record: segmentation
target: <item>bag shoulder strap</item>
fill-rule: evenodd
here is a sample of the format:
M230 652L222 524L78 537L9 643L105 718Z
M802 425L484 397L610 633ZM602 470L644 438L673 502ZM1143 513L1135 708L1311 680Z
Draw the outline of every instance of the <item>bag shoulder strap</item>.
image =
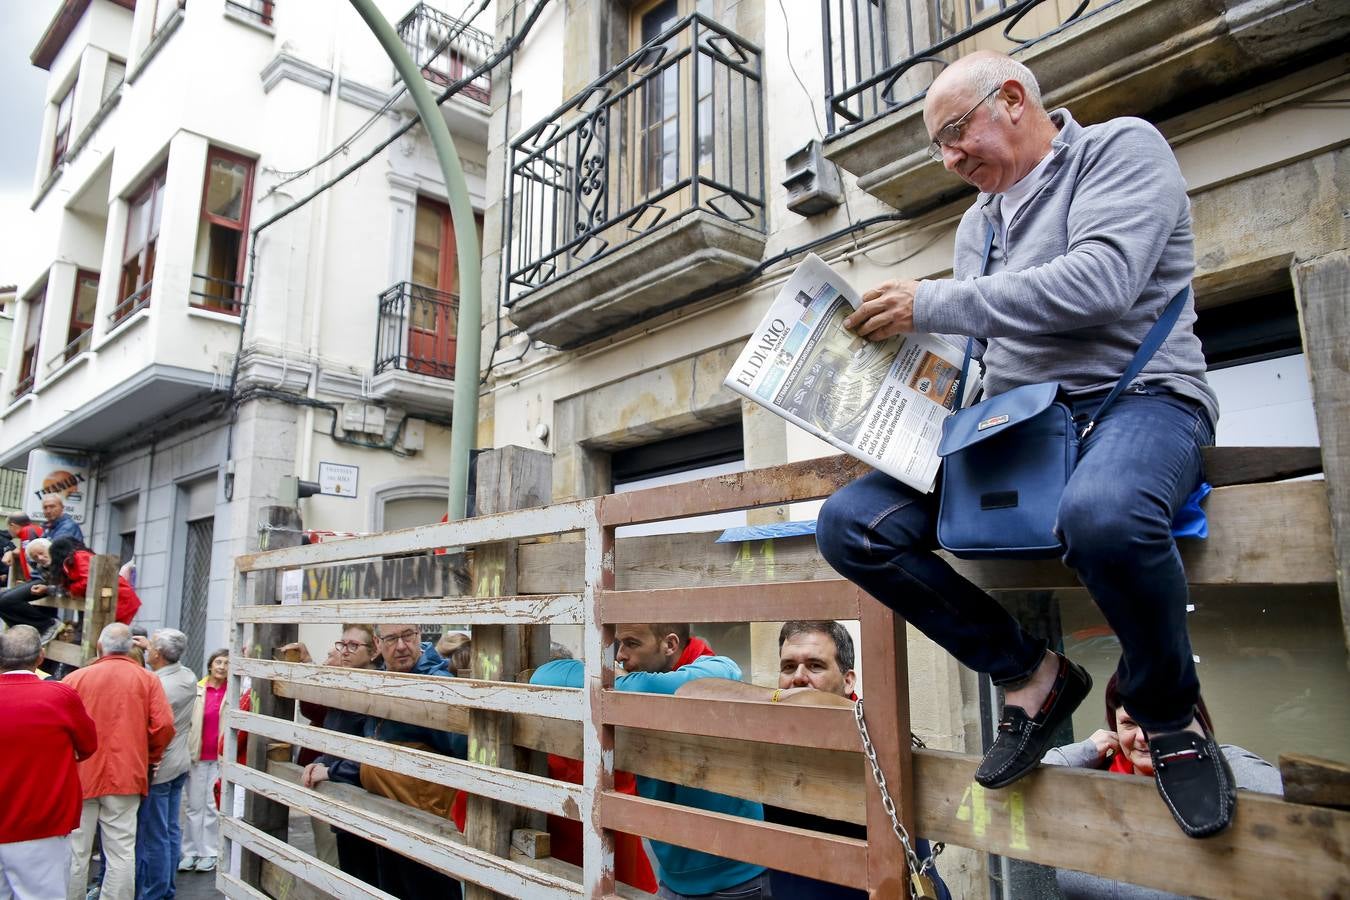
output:
M968 337L958 383L956 395L958 399L958 407L964 395L970 363L973 353L973 337ZM995 234L993 224L989 223L979 276L986 274L990 258Z
M1172 330L1190 293L1190 285L1186 284L1169 302L1146 336L1123 374L1111 391L1097 408L1080 434L1080 439L1085 438L1095 426L1096 422L1124 389L1131 383L1153 356Z

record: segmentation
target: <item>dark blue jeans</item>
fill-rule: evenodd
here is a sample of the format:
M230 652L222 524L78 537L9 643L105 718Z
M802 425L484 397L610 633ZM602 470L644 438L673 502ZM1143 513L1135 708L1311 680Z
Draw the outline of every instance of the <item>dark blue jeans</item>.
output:
M1212 442L1214 431L1206 413L1196 404L1162 391L1124 392L1081 445L1079 461L1062 498L1057 526L1067 549L1063 559L1089 591L1122 645L1118 684L1125 707L1145 729L1155 732L1175 731L1188 723L1200 691L1186 625L1188 584L1171 530L1173 516L1202 478L1201 447ZM996 684L1015 683L1033 672L1044 654L1044 642L1031 637L994 599L959 575L935 552L938 494L922 495L875 471L846 486L826 502L816 523L818 548L833 567L918 628L969 668L989 675ZM1074 417L1082 423L1102 399L1098 395L1074 402Z
M136 846L136 900L172 900L176 892L176 869L180 858L181 840L180 808L182 791L189 774L185 772L170 781L150 787L148 794L141 802L138 816Z

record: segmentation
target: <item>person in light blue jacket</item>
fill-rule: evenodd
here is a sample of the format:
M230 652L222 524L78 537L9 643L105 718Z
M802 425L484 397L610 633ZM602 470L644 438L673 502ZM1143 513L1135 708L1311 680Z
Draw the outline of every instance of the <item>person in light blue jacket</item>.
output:
M688 624L651 623L616 626L616 662L626 672L615 679L616 690L672 695L683 685L697 678L741 679L741 669L732 659L716 655L703 639L691 637ZM658 863L659 896L672 900L697 897L718 900L767 900L772 896L764 867L656 841L649 841ZM637 791L645 798L761 821L764 816L761 804L645 777L637 776ZM529 681L533 684L572 687L584 687L584 667L581 660L557 659L538 668Z

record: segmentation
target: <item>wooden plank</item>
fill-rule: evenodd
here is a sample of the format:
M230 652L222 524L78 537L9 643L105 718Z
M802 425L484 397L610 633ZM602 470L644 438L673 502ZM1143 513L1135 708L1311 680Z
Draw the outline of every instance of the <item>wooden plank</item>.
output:
M616 624L650 622L670 620L693 623L762 621L777 622L800 619L819 620L856 620L859 616L860 603L868 597L859 587L841 579L749 585L675 588L662 590L600 592L602 622Z
M298 605L243 607L235 612L236 621L257 623L302 622L306 624L359 622L373 624L381 622L419 624L452 621L470 625L511 624L579 624L583 619L580 594L554 594L549 595L464 597L402 600L359 600L328 602L309 602Z
M524 828L518 828L512 831L511 840L512 848L533 859L545 858L551 855L551 837L548 831Z
M32 606L66 610L80 612L84 612L86 608L86 602L84 597L74 597L67 595L56 596L48 595L37 598L30 602Z
M232 900L274 900L266 894L246 884L237 877L230 874L222 868L218 868L215 883L216 889Z
M1336 807L1350 809L1350 765L1340 762L1298 753L1280 754L1279 765L1286 800L1310 805Z
M1332 538L1345 639L1350 646L1350 379L1347 375L1350 365L1346 355L1350 342L1350 251L1340 249L1293 267L1293 279L1327 483L1326 503L1329 509L1329 531Z
M831 818L864 824L862 762L856 752L761 744L737 740L632 728L616 728L615 766L619 769L718 792L738 795ZM464 732L468 726L467 712L430 701L387 698L352 691L276 682L276 692L292 698L437 729ZM514 739L518 747L576 758L583 757L581 723L517 714Z
M865 824L862 760L856 752L773 745L644 729L616 728L615 733L615 768L721 793L737 795L830 818ZM349 691L276 682L277 692L292 698L443 730L466 731L468 713L431 701L391 699ZM575 758L583 757L581 723L517 714L514 739L518 747Z
M555 781L526 773L518 773L473 761L459 760L429 751L404 747L380 741L237 711L230 712L231 724L242 730L394 772L572 819L578 818L580 786Z
M276 679L344 689L366 691L396 698L420 699L469 708L577 719L581 710L581 690L460 678L335 667L249 658L241 658L230 662L242 674L268 681Z
M866 464L847 456L838 455L630 492L596 498L597 514L602 525L622 525L664 520L693 515L818 499L828 496L870 469Z
M258 548L291 547L299 545L302 523L298 511L292 507L268 506L261 510L266 527L259 529ZM243 819L250 825L282 841L288 837L289 817L287 808L253 793L245 796ZM274 649L298 641L298 627L293 624L265 624L256 626L243 623L249 639L247 650L257 655L270 654ZM295 706L291 700L273 693L270 682L258 679L251 686L254 711L264 716L272 716L285 720L294 720ZM281 599L280 573L266 572L257 577L254 584L253 602L257 604L278 605ZM246 757L249 765L257 769L266 768L270 741L265 735L251 734L248 740ZM262 883L261 858L250 852L243 852L241 858L240 878L248 884L258 885ZM227 709L237 710L238 698L231 690ZM230 659L231 675L236 665L236 653Z
M361 804L344 803L322 793L303 788L272 775L226 762L222 767L236 784L286 806L360 834L398 853L453 877L465 879L510 896L538 898L545 900L581 897L575 886L563 880L475 849L428 835L406 817L394 817L372 813Z
M371 900L394 900L393 896L296 849L288 844L245 823L231 819L224 819L220 824L221 834L298 879L334 897L352 898L359 897Z
M1234 825L1224 833L1202 840L1184 839L1159 796L1152 779L1090 770L1043 767L1005 790L987 791L971 782L979 757L927 750L914 752L918 830L924 837L1047 865L1076 869L1187 896L1261 900L1272 898L1330 898L1350 896L1350 812L1295 805L1273 796L1240 792Z
M453 522L434 524L369 536L242 555L236 558L236 570L246 572L270 569L304 567L415 552L446 547L477 545L582 530L593 518L594 501L584 500L532 509L501 513Z
M547 504L551 493L551 454L510 445L488 451L478 456L476 501L480 512L489 514ZM512 679L522 669L521 625L530 624L530 616L504 624L479 625L473 629L472 672L475 678L497 681ZM527 811L475 790L467 801L467 839L471 846L501 856L510 855L513 830L526 821ZM512 717L503 711L477 709L470 711L469 758L483 765L510 768L517 766ZM480 547L474 552L472 592L475 596L487 598L517 593L515 540ZM466 900L494 900L496 895L474 885L466 891ZM571 615L571 622L584 622L582 599L576 596ZM578 817L579 785L570 797L572 817ZM536 803L523 804L538 809Z
M1320 447L1204 447L1202 451L1206 480L1213 487L1270 482L1322 473L1323 467Z
M615 677L613 662L615 633L613 626L603 623L601 613L601 594L615 588L614 552L615 548L614 529L594 522L584 532L583 574L587 606L587 614L582 639L585 685L583 696L582 734L583 790L582 810L583 886L586 896L594 900L614 894L616 884L613 834L604 824L600 802L601 795L614 790L615 728L606 722L603 707L606 692L612 691Z
M601 795L601 809L605 827L668 843L855 888L866 888L866 841L836 836L675 805L609 791Z
M859 744L851 710L845 708L787 705L756 701L730 703L724 700L658 695L610 690L601 695L601 712L605 723L636 728L661 729L673 732L833 750L857 750Z
M311 702L333 709L342 709L380 718L424 726L438 730L466 733L468 729L468 709L448 706L435 701L411 698L391 697L359 690L319 686L303 682L278 679L273 681L273 688L276 693L298 702Z
M68 643L52 640L43 649L46 658L65 664L78 667L84 665L84 658L80 646L72 643Z
M917 837L915 813L906 633L904 620L882 604L872 600L863 606L860 626L863 659L869 660L867 700L863 702L865 721L884 782L894 803L894 811L912 844ZM866 869L870 900L898 900L909 897L909 874L904 847L895 835L890 813L886 809L874 772L868 764L866 806L868 834ZM862 744L855 721L838 726L848 730L854 748ZM855 720L855 709L836 710Z
M325 781L318 786L318 792L347 804L361 807L373 813L396 819L404 819L420 831L453 843L465 844L464 838L449 821L377 795L368 794L359 787ZM510 857L512 861L547 875L551 875L574 883L580 891L581 868L553 857L533 859L513 847ZM302 771L301 767L288 763L269 763L269 773L289 783L298 784ZM650 900L651 895L619 883L616 895L629 900Z
M1211 533L1206 541L1183 540L1179 545L1191 585L1309 585L1335 583L1336 575L1324 481L1216 487L1206 504ZM616 548L616 587L621 590L647 590L683 587L829 579L838 577L819 555L812 536L739 544L715 544L716 532L620 538ZM1057 561L959 560L943 555L957 571L989 590L1033 590L1079 587L1073 573ZM578 589L582 549L576 541L522 545L519 554L522 593L555 593Z

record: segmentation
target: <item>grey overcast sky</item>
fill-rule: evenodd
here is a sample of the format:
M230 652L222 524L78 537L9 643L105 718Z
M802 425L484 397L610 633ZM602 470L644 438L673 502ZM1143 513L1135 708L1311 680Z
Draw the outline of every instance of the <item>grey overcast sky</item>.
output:
M59 0L0 0L0 120L5 123L4 136L0 143L0 284L13 284L18 278L18 262L28 251L28 205L31 201L35 162L44 112L44 94L48 73L31 65L29 56L48 23L59 7Z

